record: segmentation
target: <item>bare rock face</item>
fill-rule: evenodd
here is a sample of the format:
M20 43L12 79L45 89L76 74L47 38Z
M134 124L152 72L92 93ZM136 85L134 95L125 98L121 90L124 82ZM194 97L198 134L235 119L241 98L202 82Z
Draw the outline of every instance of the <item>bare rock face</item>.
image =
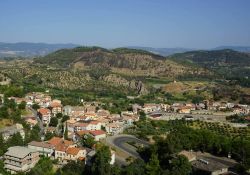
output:
M122 86L130 88L130 89L135 91L139 94L147 94L148 92L148 91L144 84L140 81L136 80L132 80L130 81L118 75L114 74L110 74L110 75L102 77L103 81L110 83L112 83L113 86Z
M0 74L0 85L6 85L10 84L11 80L11 79L7 77L3 74Z
M138 94L143 94L141 95L148 94L148 91L144 84L140 81L132 80L131 82L130 80L129 87L136 90Z

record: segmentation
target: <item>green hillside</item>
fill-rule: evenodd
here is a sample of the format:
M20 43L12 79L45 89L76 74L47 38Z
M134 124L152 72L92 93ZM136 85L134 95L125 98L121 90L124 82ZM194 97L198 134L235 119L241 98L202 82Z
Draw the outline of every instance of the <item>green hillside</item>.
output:
M194 64L208 69L217 73L221 78L236 79L242 79L246 78L246 82L250 74L250 54L246 53L239 52L227 49L223 50L207 51L194 51L183 53L175 54L168 57L167 58L171 60L177 61L178 63L187 65L188 64Z

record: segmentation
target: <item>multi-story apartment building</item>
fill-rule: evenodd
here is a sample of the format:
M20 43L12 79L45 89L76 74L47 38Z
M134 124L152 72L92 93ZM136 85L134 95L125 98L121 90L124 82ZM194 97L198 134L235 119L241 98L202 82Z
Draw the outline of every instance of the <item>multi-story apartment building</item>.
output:
M38 114L43 123L44 124L48 125L50 123L51 115L51 111L49 109L45 108L41 108L39 109L38 110Z
M18 172L27 172L32 168L36 165L35 164L39 161L39 152L28 148L27 147L15 146L14 147L10 147L6 153L4 155L4 168L12 174L14 174Z

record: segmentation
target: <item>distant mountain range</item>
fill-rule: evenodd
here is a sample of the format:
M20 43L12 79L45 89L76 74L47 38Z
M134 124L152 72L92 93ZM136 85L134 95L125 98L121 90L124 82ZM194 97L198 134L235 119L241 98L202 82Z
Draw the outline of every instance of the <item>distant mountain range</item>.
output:
M250 47L244 46L219 46L221 47L217 47L212 50L218 50L229 49L241 52L245 52L250 53Z
M57 44L37 43L30 43L26 42L12 43L8 43L0 42L0 57L30 57L43 56L58 50L63 49L68 49L80 46L81 45L73 44ZM130 48L143 50L156 54L164 56L167 56L178 53L183 53L185 52L198 50L200 49L188 48L159 48L147 47L133 46L129 46L126 48ZM244 46L222 46L207 50L216 50L229 49L241 52L246 52L250 53L250 47Z
M176 53L183 53L189 51L198 50L196 49L180 48L158 48L148 47L132 46L127 47L129 48L138 49L148 51L152 53L164 56L168 56Z
M6 43L0 42L0 57L26 57L43 56L60 49L67 48L73 48L78 46L79 45L71 44L56 44L38 43L28 43L24 42L16 43Z
M185 53L185 52L201 50L202 49L188 48L160 48L144 47L134 46L130 46L127 48L131 48L144 50L157 54L164 56L167 56L172 55L178 53ZM244 46L220 46L215 48L209 49L206 50L210 51L217 50L223 50L228 49L240 52L245 52L250 53L250 47Z

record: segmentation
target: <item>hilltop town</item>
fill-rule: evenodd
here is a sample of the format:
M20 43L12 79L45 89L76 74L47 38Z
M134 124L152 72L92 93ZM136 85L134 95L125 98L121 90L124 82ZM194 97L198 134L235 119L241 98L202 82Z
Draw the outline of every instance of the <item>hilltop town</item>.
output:
M103 108L104 104L96 101L88 102L81 100L78 106L63 105L60 99L53 99L48 92L32 92L28 93L23 97L5 97L1 93L1 115L4 115L4 109L13 110L19 109L20 114L15 113L14 115L20 115L20 117L13 120L8 117L1 117L1 128L0 130L2 143L1 152L5 170L12 173L27 172L33 169L40 159L48 158L53 161L54 169L59 169L73 161L78 162L83 162L87 166L91 166L93 162L93 158L101 147L108 147L110 152L109 165L128 165L127 158L139 158L136 152L137 144L147 146L157 140L149 138L145 131L144 136L130 130L140 130L140 123L146 121L165 122L177 121L191 123L197 122L210 123L216 125L226 125L234 130L238 130L238 133L232 133L240 136L249 137L250 109L249 105L220 102L203 101L197 104L189 103L178 103L168 104L146 103L143 105L135 104L131 104L130 109L119 113L112 113L108 110ZM226 172L238 163L228 160L229 164L223 164L218 167L207 170L193 163L192 166L205 171L221 171ZM181 153L189 159L191 155L190 161L198 161L201 165L203 154L183 150ZM137 142L137 137L129 137L133 135L146 141ZM118 141L123 137L124 141ZM152 131L151 135L155 134ZM210 161L211 155L208 159Z

